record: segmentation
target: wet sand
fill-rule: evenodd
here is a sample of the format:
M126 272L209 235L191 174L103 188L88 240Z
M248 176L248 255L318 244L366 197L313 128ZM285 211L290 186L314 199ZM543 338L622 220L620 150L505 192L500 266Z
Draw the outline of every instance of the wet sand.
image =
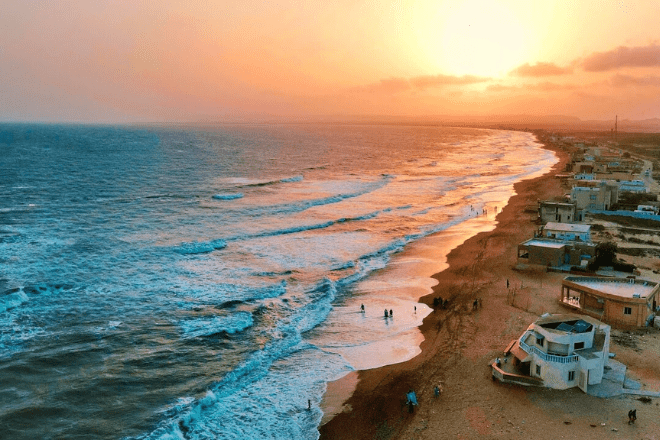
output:
M539 315L545 312L566 313L556 302L561 275L514 271L518 244L531 236L538 226L530 220L536 215L525 211L525 207L535 207L538 201L563 195L560 181L553 176L562 170L569 158L567 152L546 143L546 148L555 151L560 160L549 174L515 184L515 196L497 216L498 224L494 230L478 234L451 251L447 258L448 268L433 276L438 282L432 293L419 300L436 310L427 317L420 328L425 338L419 355L406 362L355 373L350 377L329 385L329 399L355 387L353 394L342 406L336 400L331 404L338 414L320 428L321 439L394 439L549 438L622 438L660 435L660 429L652 421L631 426L626 425L627 408L635 403L631 397L601 399L587 395L576 389L561 391L505 385L491 381L489 363ZM411 415L405 405L405 393L414 389L420 403ZM636 403L640 420L658 412L656 404L647 405ZM507 280L511 287L519 289L522 294L515 305L508 304ZM436 297L450 300L446 308L433 306ZM434 397L433 388L441 383L444 391L439 398ZM480 300L481 306L474 310L474 300Z

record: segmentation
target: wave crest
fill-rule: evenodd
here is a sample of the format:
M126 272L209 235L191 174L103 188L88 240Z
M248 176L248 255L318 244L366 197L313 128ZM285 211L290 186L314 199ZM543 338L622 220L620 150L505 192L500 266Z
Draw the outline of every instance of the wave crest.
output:
M176 252L182 254L194 254L209 253L221 249L225 248L227 245L225 241L220 239L203 242L184 242L174 249Z

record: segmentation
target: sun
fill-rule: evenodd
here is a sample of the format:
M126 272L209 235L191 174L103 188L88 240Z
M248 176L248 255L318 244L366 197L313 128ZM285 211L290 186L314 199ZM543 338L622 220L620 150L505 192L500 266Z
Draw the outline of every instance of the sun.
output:
M433 44L433 50L436 55L437 68L446 73L458 75L474 75L492 77L501 76L526 61L531 38L530 32L525 27L520 19L506 6L494 0L467 0L460 2L455 2L438 13L435 24L438 38Z

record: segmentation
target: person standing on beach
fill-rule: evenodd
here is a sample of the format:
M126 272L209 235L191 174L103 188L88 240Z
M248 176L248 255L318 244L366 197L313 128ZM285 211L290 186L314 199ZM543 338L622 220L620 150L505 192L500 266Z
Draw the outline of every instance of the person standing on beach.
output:
M364 313L365 311L365 309L364 304L361 304L361 312Z
M414 407L418 404L416 396L416 394L413 389L410 389L406 396L407 398L407 402L409 413L413 413L414 411Z
M394 310L390 309L389 314L390 317L393 317L393 311Z
M384 311L384 317L387 318L388 316L388 312L386 308Z

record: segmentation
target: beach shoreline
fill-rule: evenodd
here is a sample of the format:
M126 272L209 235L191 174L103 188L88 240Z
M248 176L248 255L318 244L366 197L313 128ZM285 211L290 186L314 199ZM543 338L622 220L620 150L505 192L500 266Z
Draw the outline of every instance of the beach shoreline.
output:
M408 361L375 369L351 373L351 377L328 385L328 392L336 391L333 387L356 387L349 399L341 404L334 402L338 414L319 428L321 440L366 439L469 439L475 438L540 439L575 438L600 440L612 438L659 438L660 425L657 421L658 402L628 394L610 398L601 398L586 394L576 388L564 390L503 384L491 380L490 363L542 313L568 313L556 300L564 274L537 270L516 270L517 246L537 230L535 211L538 201L562 197L565 191L556 175L564 170L573 148L560 140L553 143L547 132L537 132L537 140L558 156L559 162L547 173L542 176L521 181L514 185L515 194L497 216L495 229L474 235L447 254L447 268L432 276L438 283L430 294L419 299L431 308L438 297L450 300L446 308L439 307L426 318L420 328L424 338L419 355ZM640 382L643 390L660 392L660 331L648 328L634 332L612 329L613 343L610 350L627 368L626 377ZM405 394L411 389L416 392L419 403L412 414L407 411ZM627 414L630 409L637 409L638 421L629 426ZM635 264L654 267L658 263L652 258L640 259ZM436 384L444 390L438 398L434 395ZM517 292L512 301L509 287ZM480 307L472 308L476 298Z
M518 243L530 237L537 228L525 208L545 199L561 196L563 191L555 174L563 170L571 155L561 146L539 138L539 142L558 156L559 160L550 171L542 176L521 181L514 185L515 194L497 215L497 224L494 230L480 233L470 238L450 252L447 258L448 268L432 276L438 283L430 293L419 300L434 309L434 299L441 297L449 301L447 308L438 308L425 319L420 329L425 338L419 355L406 362L354 373L349 380L329 384L329 392L337 392L332 387L355 386L355 390L336 416L320 427L320 439L425 438L471 438L491 433L497 421L490 421L484 404L493 409L493 400L505 390L518 398L516 404L524 414L529 396L545 392L493 386L487 366L489 358L499 352L537 316L545 311L558 312L552 308L535 310L527 304L527 310L507 304L507 284L517 287L536 283L534 275L513 271ZM420 404L415 414L409 414L405 407L405 394L410 388L416 391ZM593 397L569 391L577 404ZM436 400L433 390L436 384L442 384L444 394ZM479 300L481 307L473 311L474 300ZM558 393L556 398L562 399L567 393Z

